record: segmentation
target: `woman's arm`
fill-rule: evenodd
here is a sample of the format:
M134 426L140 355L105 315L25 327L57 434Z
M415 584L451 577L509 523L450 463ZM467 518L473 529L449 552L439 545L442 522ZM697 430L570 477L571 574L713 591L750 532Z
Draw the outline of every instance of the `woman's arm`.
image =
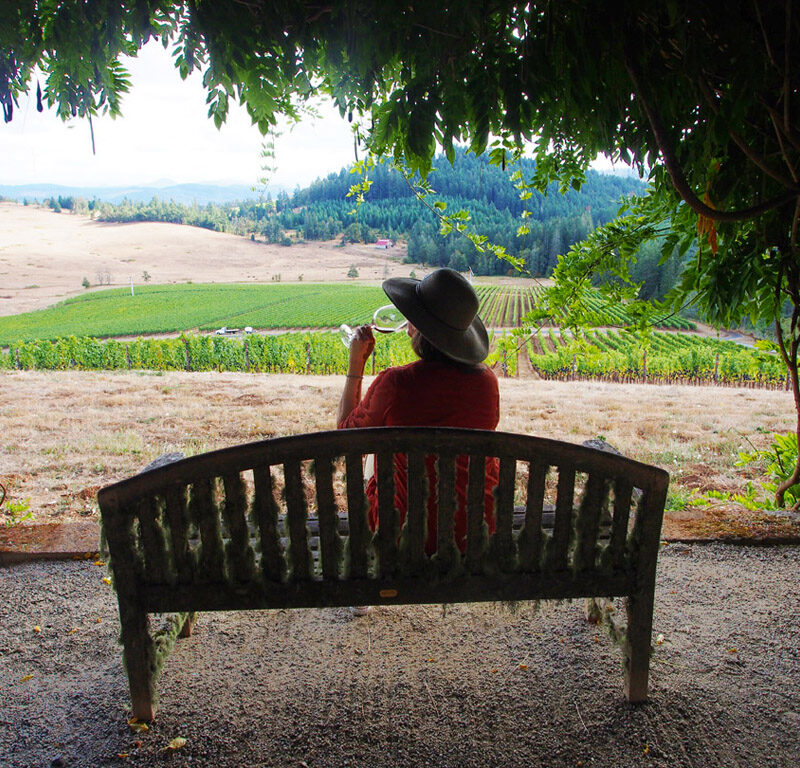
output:
M366 363L374 348L375 342L372 330L369 326L360 326L356 330L349 349L349 359L347 376L337 411L337 428L340 428L344 421L356 407L361 400L363 374Z

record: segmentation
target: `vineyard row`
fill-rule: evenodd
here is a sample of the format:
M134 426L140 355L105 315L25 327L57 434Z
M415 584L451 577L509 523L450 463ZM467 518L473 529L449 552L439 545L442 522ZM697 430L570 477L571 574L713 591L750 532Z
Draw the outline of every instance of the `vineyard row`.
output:
M183 334L177 338L141 338L128 342L114 340L102 341L87 337L70 337L49 341L22 342L11 345L7 353L0 352L0 369L41 370L128 370L135 369L156 370L260 372L314 374L343 374L347 373L348 353L337 333L305 333L255 335L234 339L216 336ZM406 334L397 333L380 340L368 372L376 373L388 367L405 364L416 359Z
M759 352L728 342L682 334L653 333L649 349L641 349L630 337L612 332L591 334L579 343L567 335L548 332L522 341L521 347L503 345L499 337L494 339L495 350L487 362L497 365L498 374L516 375L519 368L518 354L528 355L534 371L542 378L564 380L589 379L624 382L712 384L785 388L788 382L785 365L776 355ZM142 338L127 342L75 336L54 340L12 343L7 353L0 352L0 368L26 370L123 370L138 369L161 370L266 372L312 374L344 374L347 370L347 351L335 333L309 332L227 338L217 336L184 334L177 338ZM405 364L415 359L406 334L393 334L380 339L367 373L376 373L388 367Z
M614 332L593 332L579 342L566 333L556 334L552 330L527 340L525 347L533 368L542 378L561 380L590 379L626 382L636 381L656 383L700 383L777 388L788 388L787 367L778 355L750 349L731 342L686 334L652 333L649 348L643 348L630 336Z

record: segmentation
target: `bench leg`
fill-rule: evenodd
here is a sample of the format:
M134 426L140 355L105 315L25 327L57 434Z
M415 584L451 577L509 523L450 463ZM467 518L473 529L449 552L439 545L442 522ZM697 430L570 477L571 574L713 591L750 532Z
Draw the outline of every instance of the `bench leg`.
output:
M145 612L130 608L121 612L121 634L124 651L124 661L129 683L133 717L141 721L149 721L154 719L156 710L153 694L153 670L152 645L148 631L148 620Z
M647 701L653 611L653 593L646 595L633 595L627 599L627 634L625 642L625 689L628 702L638 703Z
M181 630L178 636L180 638L190 637L192 634L194 626L197 620L197 612L190 612L187 613Z

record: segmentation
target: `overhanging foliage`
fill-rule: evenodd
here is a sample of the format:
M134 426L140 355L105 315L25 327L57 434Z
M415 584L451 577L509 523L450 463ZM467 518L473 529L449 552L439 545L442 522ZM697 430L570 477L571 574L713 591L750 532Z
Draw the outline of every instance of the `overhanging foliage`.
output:
M211 116L218 124L225 119L230 98L240 99L264 133L280 114L294 115L301 101L315 94L331 98L344 116L359 121L372 153L391 155L411 171L427 172L438 143L450 157L456 142L466 142L478 154L488 150L498 164L529 142L535 143L536 171L527 183L543 189L550 181L579 185L588 164L599 151L631 163L650 178L653 191L638 211L643 221L619 225L624 247L607 240L610 262L624 283L628 245L665 226L670 247L699 240L698 258L685 271L677 302L694 293L711 319L730 324L747 315L774 323L779 347L790 369L799 412L797 360L800 343L800 131L798 127L800 64L800 13L789 0L624 0L613 7L590 0L513 2L509 0L462 0L453 3L265 1L29 0L4 4L0 14L0 103L10 120L16 96L31 87L33 66L42 67L43 99L65 117L107 110L116 115L129 83L119 55L133 54L152 36L171 48L182 75L197 67L203 71ZM581 274L587 263L570 254L561 273L566 282Z

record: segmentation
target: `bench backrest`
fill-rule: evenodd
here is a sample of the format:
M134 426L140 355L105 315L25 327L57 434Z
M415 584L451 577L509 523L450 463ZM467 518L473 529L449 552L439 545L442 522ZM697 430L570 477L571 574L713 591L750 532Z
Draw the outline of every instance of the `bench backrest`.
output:
M648 587L654 577L668 477L665 471L610 453L563 442L509 433L443 428L378 428L324 432L249 443L192 457L144 473L102 489L98 497L118 593L148 612L384 603L440 602L629 595ZM455 461L461 455L469 456L466 551L462 556L453 540ZM430 454L438 457L438 546L434 556L425 554L427 491L426 459ZM378 460L379 528L373 535L367 521L362 458L374 453ZM495 492L496 531L489 537L484 521L484 470L486 457L499 458L499 484ZM409 511L402 527L394 506L393 454L407 455Z

